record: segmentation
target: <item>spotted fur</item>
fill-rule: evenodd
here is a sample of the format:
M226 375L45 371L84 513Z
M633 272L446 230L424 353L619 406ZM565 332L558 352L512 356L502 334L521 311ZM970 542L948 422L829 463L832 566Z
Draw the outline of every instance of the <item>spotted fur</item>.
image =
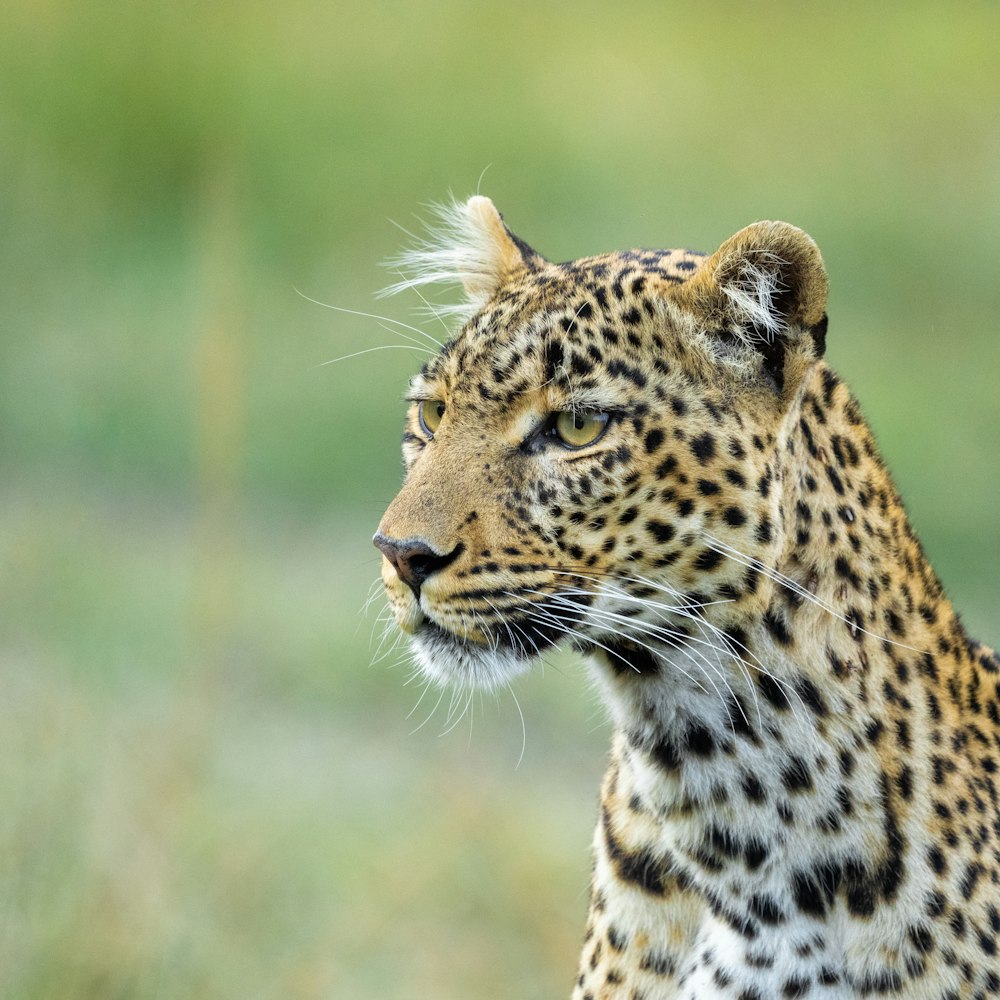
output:
M422 276L453 277L469 288L473 313L455 338L414 378L404 443L407 477L376 534L389 601L427 676L456 686L505 684L552 646L569 643L586 655L616 730L595 833L592 898L574 1000L838 1000L873 996L927 1000L984 1000L1000 996L1000 697L998 656L968 637L922 552L855 398L824 361L827 277L818 249L807 235L783 223L758 223L736 234L711 256L676 250L631 250L554 265L511 234L486 198L453 210L457 246L422 247ZM571 449L551 434L551 413L607 413L606 430L590 444ZM419 416L431 400L441 421L432 433Z

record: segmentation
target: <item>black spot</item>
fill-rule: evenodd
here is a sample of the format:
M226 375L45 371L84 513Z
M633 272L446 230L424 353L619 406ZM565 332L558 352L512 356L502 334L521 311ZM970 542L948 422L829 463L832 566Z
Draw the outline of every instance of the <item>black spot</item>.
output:
M625 379L630 382L638 388L645 388L647 380L644 374L637 368L627 364L619 360L613 360L607 363L607 373L613 377L620 377Z
M971 896L974 889L984 871L983 866L978 863L974 862L967 865L966 870L962 878L959 889L962 896L967 899Z
M773 611L769 610L763 617L764 624L773 637L780 645L787 646L792 643L792 638L783 619Z
M545 379L547 383L555 380L559 371L564 365L564 352L561 340L551 335L544 343L542 357Z
M908 936L916 949L922 953L926 953L932 950L934 943L933 937L928 927L922 924L910 927Z
M795 692L805 705L816 715L821 717L827 714L827 709L824 701L819 691L811 680L800 674L794 682Z
M741 850L739 842L730 830L714 825L708 831L709 844L716 852L727 858L733 859L739 856Z
M633 883L651 895L661 896L665 894L664 864L651 853L643 850L635 851L627 851L614 834L611 815L605 807L602 813L605 843L608 855L622 881Z
M749 902L750 913L761 922L770 925L777 925L785 922L786 917L779 905L771 896L761 893L752 896Z
M701 757L708 757L714 753L716 746L714 737L710 730L701 723L695 722L690 724L683 737L682 749Z
M750 838L744 846L743 854L748 869L755 870L766 860L769 855L769 848L761 841L755 838Z
M659 952L648 952L644 955L640 965L640 969L649 972L654 975L662 977L672 975L676 972L676 966L674 960L667 954Z
M656 428L649 431L646 435L644 440L644 444L646 452L651 454L657 450L662 444L664 440L664 435L662 430Z
M896 783L901 797L905 802L911 799L913 791L913 779L912 772L909 766L904 765L897 776Z
M782 772L781 778L784 785L789 792L800 792L812 788L812 777L804 760L796 755L792 755Z
M609 642L606 646L608 661L613 670L620 676L628 674L644 677L657 675L660 669L659 663L651 652L644 647L621 643L613 644Z
M746 523L747 517L745 513L739 508L735 506L730 506L723 511L723 518L726 523L733 527L739 527Z
M845 490L840 477L835 469L831 466L827 466L826 471L831 484L838 495L844 495Z
M749 800L757 803L761 803L765 801L767 797L767 793L760 781L754 774L747 772L744 775L741 783L743 792Z
M723 554L717 550L711 549L705 549L699 554L694 563L695 568L702 571L710 571L716 568L723 559Z
M691 451L700 462L704 464L711 460L715 454L715 441L713 436L706 431L705 433L691 440L690 445Z
M627 936L612 925L609 925L607 929L607 939L611 948L616 951L623 951L628 942Z
M651 520L646 523L646 530L655 538L658 543L663 544L669 543L675 536L676 532L675 528L670 524L656 520Z
M667 737L654 744L650 751L650 755L657 764L665 770L670 771L676 770L680 763L680 756L678 748L671 738Z
M675 471L677 467L677 461L674 456L669 455L654 469L654 475L659 479L665 478Z
M848 580L855 589L860 589L861 583L860 577L854 572L846 558L840 554L835 561L834 567L837 575L844 579Z
M799 978L793 977L786 981L783 986L781 995L788 1000L798 1000L803 997L806 996L812 984L812 980L807 978Z
M757 679L757 685L764 697L776 708L780 710L789 710L789 701L780 683L770 674L759 673Z

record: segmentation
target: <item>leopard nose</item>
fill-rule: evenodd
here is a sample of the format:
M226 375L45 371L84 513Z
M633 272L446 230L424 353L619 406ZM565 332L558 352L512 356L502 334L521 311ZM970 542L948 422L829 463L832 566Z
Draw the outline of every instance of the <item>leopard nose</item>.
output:
M420 538L397 540L378 533L373 537L373 543L385 556L393 566L400 579L419 597L421 586L427 578L443 569L456 559L464 549L463 543L458 543L449 553L441 554Z

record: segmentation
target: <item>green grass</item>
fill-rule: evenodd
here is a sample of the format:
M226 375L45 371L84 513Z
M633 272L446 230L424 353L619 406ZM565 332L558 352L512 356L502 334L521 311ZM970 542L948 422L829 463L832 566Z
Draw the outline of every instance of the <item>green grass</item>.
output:
M373 665L379 607L359 616L378 565L368 540L399 479L400 395L419 356L393 347L324 367L334 357L397 342L378 322L323 309L303 297L410 321L409 303L373 298L392 279L377 263L394 252L428 201L482 187L521 235L555 260L632 244L712 247L753 218L778 217L804 226L820 241L831 276L830 359L860 395L932 558L975 634L996 643L1000 398L997 394L1000 226L995 5L914 3L899 7L640 3L626 9L516 3L478 9L452 2L345 7L306 0L225 7L55 1L6 13L0 39L0 816L0 995L13 998L118 997L548 997L568 994L585 907L589 836L607 729L578 664L564 658L514 686L526 725L508 694L486 698L449 733L447 697L424 726L430 707L397 654Z

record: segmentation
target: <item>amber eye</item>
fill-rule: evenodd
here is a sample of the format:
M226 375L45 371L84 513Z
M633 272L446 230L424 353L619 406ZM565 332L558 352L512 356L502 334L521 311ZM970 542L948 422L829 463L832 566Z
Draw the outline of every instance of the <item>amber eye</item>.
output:
M440 400L422 400L418 406L418 414L421 427L428 436L433 436L440 424L446 408L445 403Z
M561 411L556 414L553 426L554 432L564 445L571 448L580 448L594 443L603 435L610 417L606 412L581 410Z

